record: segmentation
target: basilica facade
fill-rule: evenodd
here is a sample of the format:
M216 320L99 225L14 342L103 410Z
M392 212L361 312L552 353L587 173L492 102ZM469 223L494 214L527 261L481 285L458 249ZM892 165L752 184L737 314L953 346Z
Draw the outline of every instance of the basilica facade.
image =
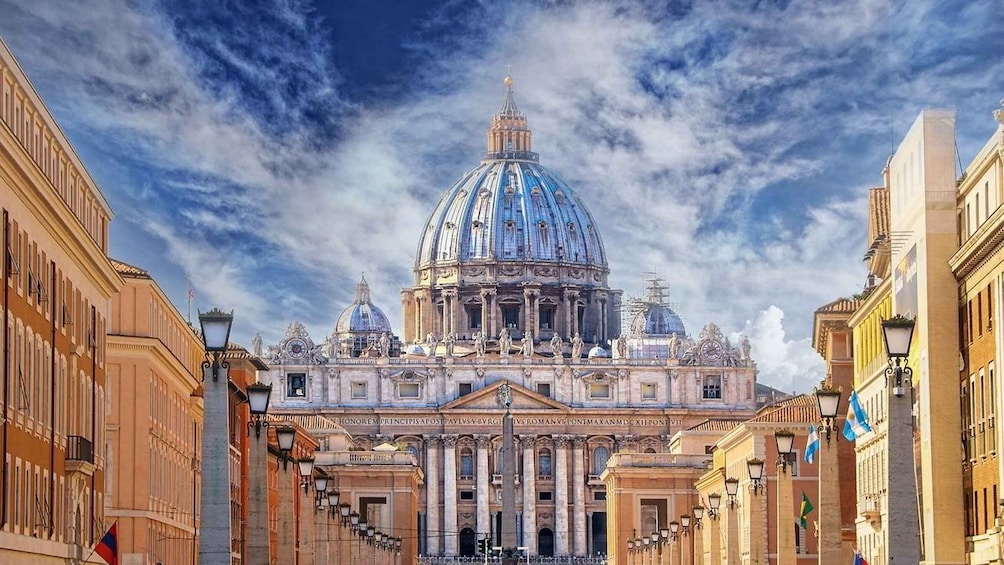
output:
M488 129L488 148L479 165L444 192L419 237L414 285L401 291L404 326L399 340L380 308L372 304L366 279L358 285L355 302L339 317L333 332L315 342L303 324L291 323L282 341L264 348L259 338L253 347L270 365L260 380L273 386L272 407L283 414L321 414L345 428L358 450L388 444L411 452L424 474L417 532L397 533L419 539L419 553L427 555L473 555L478 537L488 536L499 546L502 502L501 413L495 392L503 381L510 385L516 439L517 539L531 554L584 556L607 552L607 491L600 477L614 452L667 453L672 435L711 418L745 418L756 410L756 368L744 337L734 346L713 322L691 333L664 299L656 281L646 297L632 302L630 322L622 329L622 291L609 288L607 258L597 223L575 191L539 163L525 115L516 105L511 77L506 77L504 101ZM390 523L380 525L385 533L396 529Z

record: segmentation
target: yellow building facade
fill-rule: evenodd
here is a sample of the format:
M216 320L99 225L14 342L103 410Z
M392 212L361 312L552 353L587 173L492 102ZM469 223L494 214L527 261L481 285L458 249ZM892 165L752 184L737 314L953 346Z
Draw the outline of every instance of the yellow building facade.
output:
M1000 486L1003 472L997 455L1002 440L995 416L1002 406L996 380L997 368L1001 362L1004 344L995 324L1001 317L1001 290L1004 283L1004 211L1001 206L1004 175L1004 109L993 113L998 122L997 130L965 170L958 184L956 212L958 220L958 250L948 261L958 282L959 339L961 354L959 373L959 390L963 454L962 475L968 564L1002 563Z
M111 209L6 45L0 40L0 205L2 213L4 280L2 302L4 316L0 422L0 457L4 463L0 484L0 563L10 565L59 563L84 559L108 525L104 515L104 458L106 322L109 300L123 283L107 257Z
M117 520L120 558L138 565L191 562L196 550L196 517L200 467L192 464L200 459L203 412L200 365L204 358L202 341L146 271L117 261L112 262L126 283L112 301L108 340L108 410L105 449L107 460L105 511L109 520Z

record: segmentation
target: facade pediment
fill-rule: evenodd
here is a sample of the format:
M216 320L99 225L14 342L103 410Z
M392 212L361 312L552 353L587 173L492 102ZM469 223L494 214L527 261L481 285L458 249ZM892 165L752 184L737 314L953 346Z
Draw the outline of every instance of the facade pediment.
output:
M503 382L501 380L469 394L461 397L441 407L442 412L473 409L482 410L503 410L496 400L497 387ZM512 402L511 411L530 410L549 410L566 412L571 409L564 404L520 386L509 382L511 388Z

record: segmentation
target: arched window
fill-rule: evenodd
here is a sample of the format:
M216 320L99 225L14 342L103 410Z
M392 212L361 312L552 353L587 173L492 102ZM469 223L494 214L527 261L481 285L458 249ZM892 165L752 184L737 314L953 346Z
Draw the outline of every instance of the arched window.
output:
M415 458L416 462L420 464L421 460L419 456L418 448L416 446L409 444L406 448L408 452L410 452Z
M552 474L552 459L550 449L543 448L538 454L538 475L542 477L550 477Z
M655 449L650 447L646 448L645 447L644 453L650 453L652 454L656 453Z
M605 469L610 454L608 449L603 446L597 446L593 452L593 474L597 475L601 475Z
M503 474L503 448L499 447L496 453L496 473Z
M473 455L469 448L462 448L460 455L460 475L463 477L472 477L474 473Z

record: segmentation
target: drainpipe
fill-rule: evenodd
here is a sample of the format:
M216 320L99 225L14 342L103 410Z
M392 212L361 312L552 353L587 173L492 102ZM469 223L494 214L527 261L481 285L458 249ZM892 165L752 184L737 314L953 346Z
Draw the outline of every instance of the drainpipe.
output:
M0 478L0 529L7 524L7 487L9 480L8 476L9 472L8 465L4 464L8 451L8 421L7 414L9 402L9 346L10 342L8 318L10 285L8 283L8 276L10 272L10 255L8 251L10 244L10 232L9 215L7 210L3 210L4 235L2 251L3 255L3 333L4 337L3 352L3 380L2 385L3 411L0 415L2 422L2 431L0 435L3 444L1 465L2 467L2 478Z
M49 514L49 536L54 535L54 515L56 475L55 477L56 433L56 384L57 376L56 371L57 365L56 361L57 353L56 343L57 331L56 327L57 311L56 289L57 279L55 262L50 261L50 290L49 295L51 318L50 403L50 457Z
M96 392L97 346L96 321L96 309L92 304L91 309L91 324L90 326L93 338L89 336L85 338L91 341L92 365L91 414L91 426L92 458L96 451ZM94 526L96 513L95 508L96 479L93 473L90 478L91 487L90 510L91 536L88 541L93 544L94 538Z

